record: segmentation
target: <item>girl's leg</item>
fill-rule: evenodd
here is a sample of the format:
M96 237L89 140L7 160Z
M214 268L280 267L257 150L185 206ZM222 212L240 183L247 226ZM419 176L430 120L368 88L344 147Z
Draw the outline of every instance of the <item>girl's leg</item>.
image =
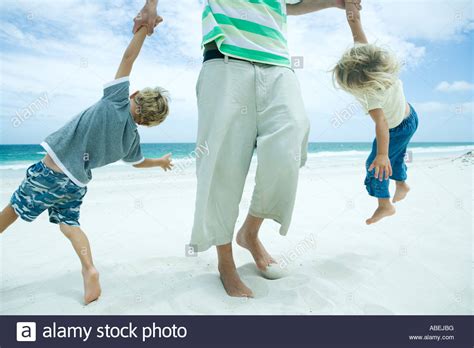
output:
M99 274L93 263L90 245L87 237L83 231L79 227L60 224L60 230L70 241L76 253L79 257L82 267L82 272L84 283L84 299L86 305L98 299L101 293L101 289L99 279Z
M18 216L15 212L10 204L8 204L3 210L0 214L0 233L2 233L12 224L17 220Z
M407 195L410 190L410 188L406 183L406 181L396 181L396 190L393 199L393 203L395 203L404 199Z
M369 225L377 222L384 218L395 214L396 210L394 206L392 205L390 200L389 185L389 180L385 180L381 181L374 177L374 173L368 171L368 169L372 163L376 156L377 152L377 144L376 140L374 140L371 152L366 162L367 173L365 183L369 195L378 199L378 207L370 218L366 220L366 224Z
M248 214L246 219L243 225L239 231L237 235L237 243L241 246L249 250L253 257L257 266L260 270L265 271L267 267L272 263L277 263L266 250L261 242L258 237L258 233L261 226L264 220L263 218L255 217L250 214Z
M366 220L366 224L369 225L377 222L384 218L395 214L397 212L396 211L395 207L391 203L389 198L383 199L379 198L378 201L378 207L372 216L372 217Z

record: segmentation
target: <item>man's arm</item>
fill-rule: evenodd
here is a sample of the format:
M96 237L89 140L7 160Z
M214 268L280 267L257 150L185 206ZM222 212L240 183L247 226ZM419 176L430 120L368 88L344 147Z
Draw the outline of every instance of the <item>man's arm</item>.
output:
M135 61L139 54L147 34L147 28L143 25L135 34L129 45L124 53L119 67L116 74L115 79L116 79L130 75L133 65Z
M144 7L140 11L136 17L134 18L134 22L133 33L136 33L143 25L147 26L148 30L148 35L152 35L155 27L159 22L157 22L158 15L157 14L157 10L158 0L146 0Z
M376 125L377 154L373 162L369 167L369 171L375 169L375 178L377 178L381 181L385 178L386 181L392 174L392 169L388 154L389 154L389 129L383 110L379 108L379 109L370 110L369 113Z
M164 169L166 171L171 170L173 166L171 157L171 153L166 155L160 158L147 158L142 162L133 166L136 168L142 168L140 169L147 168L160 167Z
M367 44L368 42L364 31L361 22L359 9L357 5L354 0L346 0L345 5L346 3L346 15L353 37L355 43L360 43Z
M296 4L287 4L287 15L302 15L313 12L329 8L336 8L345 9L345 0L303 0ZM352 0L359 9L361 9L361 5L360 7L361 0Z

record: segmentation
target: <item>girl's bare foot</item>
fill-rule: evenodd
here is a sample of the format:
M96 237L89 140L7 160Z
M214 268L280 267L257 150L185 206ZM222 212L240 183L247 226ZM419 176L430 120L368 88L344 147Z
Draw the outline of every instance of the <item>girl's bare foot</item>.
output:
M82 271L84 283L84 301L86 305L98 299L101 293L101 288L99 280L99 275L98 270L93 267L87 268Z
M404 199L410 190L410 187L403 181L396 181L396 191L393 198L393 203L395 203Z
M237 244L246 249L249 250L253 257L258 269L262 271L265 271L269 265L276 262L269 253L268 253L259 239L257 233L252 233L247 229L243 226L238 233L236 238Z
M247 287L242 281L235 267L227 266L223 266L219 265L220 278L226 291L229 296L234 297L248 297L252 298L253 294L252 290Z
M396 211L395 207L391 204L389 199L379 199L379 205L372 217L366 220L366 224L369 225L373 224L379 221L384 218L395 214L397 212Z

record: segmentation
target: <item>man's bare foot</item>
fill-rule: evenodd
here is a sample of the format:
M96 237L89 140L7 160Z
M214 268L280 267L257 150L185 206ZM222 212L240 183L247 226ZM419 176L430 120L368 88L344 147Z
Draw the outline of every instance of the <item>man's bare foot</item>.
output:
M226 291L229 296L234 297L248 297L252 298L253 294L251 290L243 283L237 271L233 265L223 266L219 265L220 278Z
M98 299L101 293L101 288L99 280L99 274L97 270L93 267L87 269L83 269L82 273L84 282L84 300L86 305Z
M269 265L276 262L266 250L261 242L258 237L257 233L251 233L243 226L238 233L236 238L237 244L246 249L250 251L254 259L258 269L262 271L265 271Z
M397 181L396 184L396 190L392 201L395 203L400 201L404 199L410 190L410 187L403 181Z
M389 199L384 199L382 204L379 199L379 206L374 213L372 217L366 220L366 224L369 225L373 224L377 222L386 217L394 215L396 211L395 207L391 204Z

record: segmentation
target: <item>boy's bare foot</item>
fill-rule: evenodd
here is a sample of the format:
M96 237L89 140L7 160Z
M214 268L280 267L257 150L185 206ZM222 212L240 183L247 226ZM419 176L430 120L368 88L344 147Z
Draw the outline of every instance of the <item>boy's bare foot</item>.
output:
M98 299L101 293L101 288L99 280L99 272L93 267L87 269L83 269L82 273L84 282L84 300L86 305Z
M232 265L223 266L219 265L220 278L226 291L229 296L234 297L253 297L252 291L242 282L238 273L234 266Z
M403 181L397 181L396 184L396 191L393 198L393 203L399 202L400 201L404 199L410 190L410 187Z
M377 222L386 217L394 215L396 211L395 207L391 204L389 199L385 199L381 200L379 198L379 206L374 213L372 217L366 220L366 224L369 225L373 224Z
M262 271L265 271L269 265L276 262L266 250L261 242L258 237L257 233L251 233L243 226L238 233L236 238L237 244L246 249L250 251L254 259L258 269Z

